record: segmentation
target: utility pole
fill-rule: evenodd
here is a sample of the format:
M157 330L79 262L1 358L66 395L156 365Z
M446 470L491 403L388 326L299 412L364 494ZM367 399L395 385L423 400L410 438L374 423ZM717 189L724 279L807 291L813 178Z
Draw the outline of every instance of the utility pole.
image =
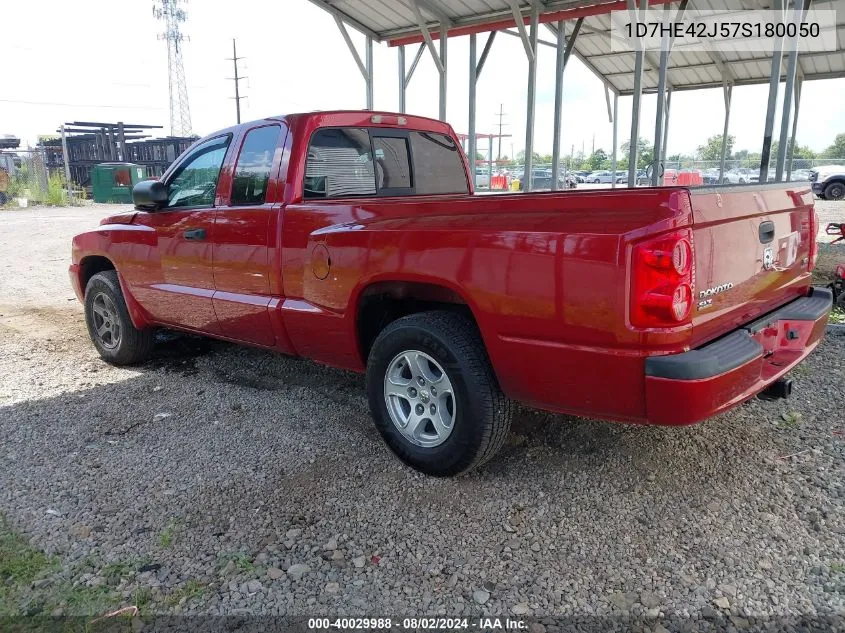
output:
M240 77L238 73L238 60L245 58L239 56L238 58L236 48L236 41L234 37L232 41L233 45L233 58L226 58L233 62L234 68L234 78L226 78L234 81L235 94L234 99L236 103L236 111L237 123L241 124L240 100L245 97L240 95L239 86L239 82L247 77Z
M498 127L498 148L497 161L501 160L501 153L502 133L503 127L508 124L503 124L503 117L508 114L503 112L503 104L500 103L500 111L495 115L499 118Z

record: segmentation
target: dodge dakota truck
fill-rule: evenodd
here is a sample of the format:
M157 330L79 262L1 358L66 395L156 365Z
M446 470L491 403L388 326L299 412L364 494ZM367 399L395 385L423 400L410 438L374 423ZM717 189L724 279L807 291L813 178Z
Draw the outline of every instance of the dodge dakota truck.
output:
M103 219L98 228L74 237L70 278L84 311L91 340L104 361L119 365L141 363L152 351L155 328L175 329L271 350L366 374L369 404L376 426L390 448L408 465L433 475L454 475L484 463L502 446L509 429L513 400L555 412L642 424L685 425L703 420L755 396L786 397L792 385L785 375L821 342L831 304L831 291L810 286L810 274L816 261L818 224L808 183L651 188L474 195L468 162L450 125L436 120L386 112L340 110L273 117L222 130L197 141L159 179L140 182L133 190L135 209Z

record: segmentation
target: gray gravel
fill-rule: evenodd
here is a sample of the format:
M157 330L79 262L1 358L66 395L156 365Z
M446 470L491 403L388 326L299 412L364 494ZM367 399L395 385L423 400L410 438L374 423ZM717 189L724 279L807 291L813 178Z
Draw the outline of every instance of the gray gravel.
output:
M60 556L67 572L86 585L102 584L109 564L123 605L133 603L142 587L155 611L199 613L588 616L711 619L732 616L738 628L750 616L845 615L845 460L845 337L831 335L795 376L795 394L788 403L754 401L703 424L684 429L649 428L599 422L518 409L511 439L499 456L481 470L453 480L428 479L404 467L389 455L369 418L362 377L302 361L206 340L174 336L160 342L155 359L140 368L117 369L100 362L86 335L81 310L67 282L70 235L94 225L110 208L99 206L84 209L0 212L0 457L0 511L38 547ZM183 594L190 583L206 586L196 595Z

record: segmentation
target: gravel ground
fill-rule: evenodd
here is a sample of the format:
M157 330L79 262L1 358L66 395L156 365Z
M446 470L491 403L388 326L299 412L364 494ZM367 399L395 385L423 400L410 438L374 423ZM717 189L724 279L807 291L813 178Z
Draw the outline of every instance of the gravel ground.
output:
M845 336L831 335L794 375L795 393L789 402L754 401L692 428L672 429L618 425L519 409L508 445L492 463L464 477L442 481L415 474L390 456L369 419L362 377L297 360L222 343L177 336L162 338L153 361L139 368L119 369L101 363L87 337L80 308L67 281L70 237L115 208L98 205L86 209L0 211L0 458L0 512L37 547L60 557L65 575L80 585L113 587L117 607L144 600L150 612L221 614L498 615L605 617L604 627L624 616L643 619L647 630L693 627L719 621L741 629L756 617L775 624L801 615L845 617L845 388Z

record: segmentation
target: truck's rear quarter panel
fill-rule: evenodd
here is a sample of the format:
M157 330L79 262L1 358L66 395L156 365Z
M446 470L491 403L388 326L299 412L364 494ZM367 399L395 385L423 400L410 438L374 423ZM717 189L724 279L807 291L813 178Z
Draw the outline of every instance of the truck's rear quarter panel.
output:
M361 359L355 335L356 299L368 285L385 280L406 280L445 285L463 297L477 319L502 388L511 397L542 407L632 421L645 416L643 361L646 350L679 351L689 339L689 331L638 332L627 324L627 242L649 232L689 225L691 213L678 202L683 190L663 188L632 191L572 192L550 194L363 200L357 204L320 202L290 205L285 209L283 274L286 296L302 298L286 302L284 318L296 348L318 358ZM310 262L325 247L331 260L331 273L325 281L314 275ZM618 394L613 385L627 385Z

